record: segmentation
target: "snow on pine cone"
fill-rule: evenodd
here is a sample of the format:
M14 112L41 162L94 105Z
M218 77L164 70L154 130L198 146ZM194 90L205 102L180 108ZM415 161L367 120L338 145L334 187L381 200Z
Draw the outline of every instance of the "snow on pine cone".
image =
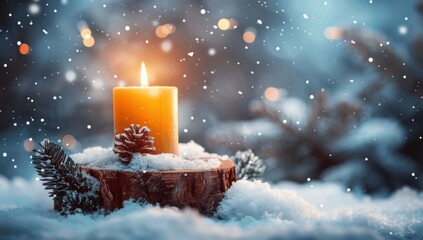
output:
M130 127L125 129L124 133L118 134L115 137L114 147L113 149L114 153L119 155L121 161L126 164L130 163L134 154L137 153L145 154L146 153L152 153L156 150L154 146L154 138L150 136L150 130L147 126L140 127L140 125L131 124Z
M246 150L248 151L237 151L235 155L231 158L235 160L234 161L236 166L236 170L237 180L241 179L250 180L259 179L262 175L264 173L265 167L263 160L261 159L257 156L255 156L251 149Z

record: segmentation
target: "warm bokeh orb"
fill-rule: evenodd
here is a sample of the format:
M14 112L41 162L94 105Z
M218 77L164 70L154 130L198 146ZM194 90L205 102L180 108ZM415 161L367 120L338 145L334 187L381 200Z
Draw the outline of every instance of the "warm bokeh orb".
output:
M254 42L256 37L255 33L254 33L251 31L246 31L243 35L243 40L247 43L252 43Z
M87 27L83 28L80 32L80 34L83 39L90 39L92 34L91 30L88 28Z
M273 87L269 87L265 90L264 94L265 98L270 101L275 101L279 99L281 94L280 95L280 91L277 88Z
M337 27L329 27L324 30L324 36L328 39L332 40L336 39L340 39L343 35L343 30L341 28Z
M95 43L95 41L93 37L91 36L90 38L86 39L83 40L83 43L85 47L92 47Z
M175 32L176 30L176 29L175 25L171 24L166 24L162 25L162 30L164 33L168 35Z
M225 18L223 18L218 21L218 25L219 29L223 30L227 30L229 29L231 24L229 20Z
M25 43L23 43L19 46L19 50L20 54L25 55L27 55L29 53L30 49L29 45Z
M176 29L175 25L171 24L167 23L169 24L160 25L156 27L156 36L160 38L165 38L169 35L175 32L176 30Z
M25 141L24 139L24 143L23 145L25 150L29 152L30 152L34 149L35 145L35 142L31 140L33 139L26 139Z
M71 135L65 135L62 139L63 145L67 148L71 149L75 147L77 143L76 138Z
M156 30L156 36L160 38L165 38L169 35L167 34L165 28L164 30L162 25L161 25L157 27Z

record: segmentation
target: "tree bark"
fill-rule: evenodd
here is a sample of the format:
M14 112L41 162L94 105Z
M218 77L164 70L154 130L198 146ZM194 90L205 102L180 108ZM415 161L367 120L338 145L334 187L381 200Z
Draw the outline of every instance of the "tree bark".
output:
M103 199L103 205L106 211L111 211L123 207L123 202L130 199L144 201L162 206L174 206L180 208L189 207L196 210L205 215L212 215L226 192L236 180L235 165L231 160L222 160L220 167L216 169L204 170L180 170L149 172L140 172L102 169L98 169L82 166L82 170L99 180L100 184L100 193Z

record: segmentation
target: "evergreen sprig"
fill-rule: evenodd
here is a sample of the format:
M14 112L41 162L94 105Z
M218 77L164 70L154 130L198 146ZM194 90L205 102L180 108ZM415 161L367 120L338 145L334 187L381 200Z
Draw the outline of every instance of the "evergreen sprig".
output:
M264 161L257 156L255 156L251 149L246 150L248 151L237 151L235 155L231 158L234 160L236 167L237 179L253 180L258 179L263 175L265 168Z
M96 179L91 177L82 171L80 166L74 162L71 158L66 155L62 147L46 139L40 143L41 149L37 150L35 148L32 152L36 153L32 156L32 161L41 180L46 190L50 190L49 193L55 202L55 209L63 215L72 214L78 212L94 212L98 210L101 203L101 199L98 194L99 184Z

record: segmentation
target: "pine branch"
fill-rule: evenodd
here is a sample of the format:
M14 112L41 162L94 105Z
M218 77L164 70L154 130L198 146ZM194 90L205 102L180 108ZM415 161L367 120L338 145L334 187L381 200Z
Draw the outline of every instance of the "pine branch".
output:
M253 105L252 103L251 112L259 117L263 117L278 125L281 129L290 134L296 136L301 135L295 127L293 127L289 124L285 124L282 119L284 119L284 116L281 116L280 112L278 109L263 102L256 101Z
M351 42L350 46L362 59L367 64L369 64L369 59L372 59L371 65L387 79L391 81L404 90L415 95L420 96L423 90L421 79L413 74L413 71L410 71L409 66L406 62L395 50L395 49L386 43L387 42L383 35L363 28L356 28L341 28L340 32L342 38ZM375 91L380 91L378 87Z
M318 126L319 121L321 118L324 113L325 115L326 101L326 94L323 92L319 92L316 97L316 99L312 109L312 112L309 119L308 125L305 132L310 135L315 131Z
M74 162L71 158L66 155L62 147L46 139L40 143L41 149L39 150L34 149L33 152L35 153L32 157L33 163L46 190L49 190L50 197L53 197L54 202L57 203L56 210L60 212L63 215L70 213L72 214L79 211L88 212L94 212L98 210L100 205L101 199L97 193L98 192L99 184L95 179L82 172L80 166Z
M275 143L275 148L280 150L299 149L307 148L307 154L303 154L304 151L298 151L293 154L289 154L290 158L296 158L296 161L292 160L296 165L308 158L313 157L319 160L314 172L310 172L308 176L317 177L327 168L342 162L339 156L334 156L328 148L328 142L335 140L342 136L349 128L355 117L350 115L355 113L355 111L347 112L353 109L353 104L338 103L333 107L328 107L325 103L325 94L320 94L311 116L317 118L319 113L325 113L320 120L329 123L335 123L342 126L342 131L338 133L331 130L331 128L318 131L300 131L296 129L295 125L283 121L285 118L275 106L270 106L263 102L256 103L252 111L259 116L269 120L279 126L286 134L279 143ZM305 129L313 129L317 126L318 122L310 120ZM280 160L287 159L287 154L278 154ZM331 124L322 124L324 125L331 126ZM341 107L348 107L346 110Z
M243 152L240 151L236 152L235 156L231 157L233 158L236 166L237 179L240 180L240 179L251 180L259 179L262 175L264 173L265 167L264 162L259 157L255 156L251 149L248 150Z
M330 128L327 129L326 136L328 137L328 141L334 141L344 136L361 117L362 115L362 107L353 101L337 101L335 105L328 110L327 120L329 123Z

